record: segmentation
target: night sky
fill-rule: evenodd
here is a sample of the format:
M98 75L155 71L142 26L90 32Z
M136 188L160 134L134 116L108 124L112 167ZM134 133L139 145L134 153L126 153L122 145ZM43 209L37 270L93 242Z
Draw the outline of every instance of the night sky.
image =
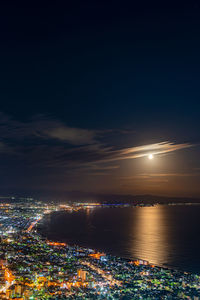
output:
M61 195L67 195L72 191L81 193L134 195L145 194L175 196L200 197L200 13L200 1L89 1L60 1L34 2L6 1L0 4L0 165L0 195L13 195L13 194L54 197ZM148 154L154 154L154 159L148 160Z

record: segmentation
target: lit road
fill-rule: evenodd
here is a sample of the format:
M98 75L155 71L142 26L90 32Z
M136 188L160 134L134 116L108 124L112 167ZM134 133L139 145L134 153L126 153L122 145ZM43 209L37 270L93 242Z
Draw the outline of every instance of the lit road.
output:
M90 268L94 271L95 271L103 277L101 278L103 278L108 281L110 285L116 285L120 286L121 284L121 282L117 280L116 280L111 276L113 275L109 275L105 274L105 272L103 270L96 266L90 263L91 262L82 261L81 263L84 265L88 266Z

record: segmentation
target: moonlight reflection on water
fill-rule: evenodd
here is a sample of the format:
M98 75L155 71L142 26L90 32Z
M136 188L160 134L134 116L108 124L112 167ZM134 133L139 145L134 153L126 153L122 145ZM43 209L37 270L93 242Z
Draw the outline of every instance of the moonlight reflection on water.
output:
M200 205L181 205L175 206L160 205L152 207L105 208L99 208L91 210L81 210L77 212L70 213L66 212L57 212L46 218L40 226L41 233L51 239L93 248L111 254L129 258L139 258L147 260L152 263L160 265L165 265L179 268L185 270L200 272L200 264L198 252L200 244Z

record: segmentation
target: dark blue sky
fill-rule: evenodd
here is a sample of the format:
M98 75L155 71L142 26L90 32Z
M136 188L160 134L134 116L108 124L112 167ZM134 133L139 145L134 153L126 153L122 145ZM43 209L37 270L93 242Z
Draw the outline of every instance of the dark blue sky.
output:
M65 1L57 3L53 1L43 2L39 4L27 2L7 2L0 5L0 79L1 119L0 125L2 177L2 193L20 191L34 193L39 190L45 193L74 190L104 193L148 193L174 195L200 196L200 190L198 184L200 177L199 149L200 73L200 1L74 1L70 4ZM146 155L150 152L155 154L155 160L150 167L146 160ZM128 148L137 153L137 157L128 157ZM163 152L161 143L171 143L166 146ZM142 146L154 144L147 149Z

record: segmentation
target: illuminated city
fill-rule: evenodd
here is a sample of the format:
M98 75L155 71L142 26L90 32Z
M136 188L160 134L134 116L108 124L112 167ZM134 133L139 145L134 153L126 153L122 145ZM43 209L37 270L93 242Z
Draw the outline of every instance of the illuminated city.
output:
M179 299L200 300L200 75L200 0L134 1L85 0L67 1L12 1L0 1L0 300L175 300Z
M2 203L0 207L0 215L1 227L0 231L1 237L0 253L1 275L0 287L1 299L106 299L154 299L163 298L161 299L189 298L195 296L200 296L200 276L193 274L155 266L148 262L143 260L133 260L123 259L119 257L107 255L91 249L68 245L66 243L55 241L50 241L42 237L36 230L38 222L54 211L66 210L70 211L100 206L97 204L82 204L70 205L46 204L32 199L25 200L15 203Z

